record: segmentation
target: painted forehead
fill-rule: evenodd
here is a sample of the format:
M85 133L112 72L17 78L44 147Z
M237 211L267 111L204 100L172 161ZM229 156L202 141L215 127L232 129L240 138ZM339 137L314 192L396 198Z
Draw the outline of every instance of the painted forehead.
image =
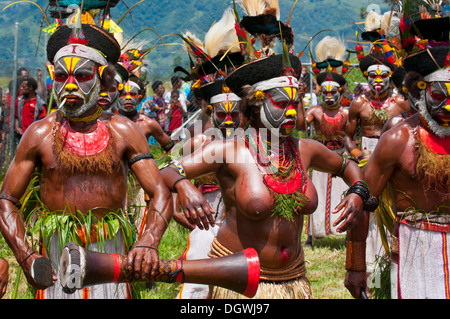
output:
M269 90L268 93L274 101L287 100L297 100L299 99L298 94L298 89L295 87L281 87L279 88L274 88Z
M137 83L130 81L128 81L124 86L124 90L127 92L138 92L140 89L139 85Z
M218 102L213 104L215 107L216 111L229 113L235 111L237 111L238 107L238 102L234 101L224 101L222 102Z
M391 69L388 67L384 65L371 65L367 70L368 73L375 73L379 74L387 72L391 72Z
M73 56L64 56L66 57L62 57L56 61L55 70L64 70L69 73L72 73L80 69L87 69L92 70L95 66L95 62L92 61L86 58Z

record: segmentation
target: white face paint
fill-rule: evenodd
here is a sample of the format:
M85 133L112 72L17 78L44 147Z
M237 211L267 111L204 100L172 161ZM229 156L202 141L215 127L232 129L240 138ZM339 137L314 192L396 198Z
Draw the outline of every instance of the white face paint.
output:
M339 106L340 96L341 98L340 89L340 85L336 82L330 81L326 81L321 84L321 92L325 107L328 108L335 108Z
M368 68L367 73L368 73L367 78L369 89L375 94L376 98L384 93L389 89L391 69L384 65L373 65Z
M139 94L140 88L138 84L132 81L128 81L124 86L123 90L121 92L119 97L118 106L119 110L125 113L132 113L136 111L140 100Z
M427 87L421 91L421 97L417 104L419 109L419 113L426 122L431 131L436 135L440 137L445 137L450 136L450 82L433 82L431 83L427 83Z
M275 88L268 90L265 94L264 100L260 111L261 117L261 121L265 127L271 130L271 132L278 136L285 137L289 135L294 127L297 113L296 111L299 104L298 89L294 87L284 87L280 88Z
M100 82L96 63L86 58L74 56L64 56L55 61L55 71L54 86L56 94L56 99L59 106L63 103L62 110L66 117L79 117L88 111L93 107L97 105L97 101L100 93Z

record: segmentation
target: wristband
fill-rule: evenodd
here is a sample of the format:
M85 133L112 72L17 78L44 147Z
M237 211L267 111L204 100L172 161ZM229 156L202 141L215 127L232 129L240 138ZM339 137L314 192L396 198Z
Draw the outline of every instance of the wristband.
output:
M187 179L186 177L181 177L178 179L173 183L172 190L174 192L176 191L175 187L178 182L182 180Z
M172 160L171 163L172 164L176 167L180 175L184 176L185 178L186 176L186 175L185 171L183 167L178 161L174 160Z

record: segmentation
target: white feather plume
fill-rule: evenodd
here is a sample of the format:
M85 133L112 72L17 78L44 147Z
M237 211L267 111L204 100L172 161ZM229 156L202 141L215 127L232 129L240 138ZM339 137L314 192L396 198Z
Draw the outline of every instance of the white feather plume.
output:
M329 36L325 36L322 40L319 41L315 47L316 61L320 62L324 61L328 59L334 59L339 61L343 61L346 49L345 41L341 38L333 37Z
M241 6L241 7L248 16L256 16L265 13L266 10L275 11L275 15L279 21L280 17L280 13L278 0L237 0L236 3Z
M240 50L238 43L238 39L235 28L235 20L233 12L231 8L228 8L224 13L222 17L219 21L212 25L208 31L205 36L205 48L207 53L210 57L214 57L222 51L226 51L230 48L230 52L236 52Z

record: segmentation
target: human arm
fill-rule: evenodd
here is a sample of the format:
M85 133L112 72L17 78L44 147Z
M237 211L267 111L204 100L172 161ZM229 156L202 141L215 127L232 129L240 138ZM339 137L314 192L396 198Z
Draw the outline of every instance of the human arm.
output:
M346 184L350 186L355 183L362 180L363 178L362 172L358 165L352 161L342 157L338 154L328 149L322 144L312 140L303 140L303 144L309 144L307 145L303 145L301 149L308 148L311 153L311 160L310 167L316 170L329 173L342 178ZM341 212L340 216L335 221L334 226L340 225L337 229L338 232L343 232L355 226L359 219L363 213L364 201L362 197L350 189L348 193L336 207L333 211L334 214Z
M0 300L5 295L7 288L9 276L9 265L7 261L1 257L0 258Z
M359 116L360 110L362 106L363 101L362 97L352 101L352 103L350 104L348 117L344 139L344 145L347 151L347 153L358 159L362 152L357 147L354 139L356 134L357 127L359 122Z
M129 141L128 149L125 155L127 161L139 158L142 158L134 162L129 162L130 167L143 189L152 199L149 204L146 220L145 228L139 239L130 250L128 254L128 270L134 271L135 277L145 279L150 275L155 275L159 262L159 256L158 247L162 237L172 217L173 209L172 196L164 183L154 160L148 156L142 156L142 154L149 154L148 144L144 136L135 125L131 121L123 136L125 140Z
M205 175L218 172L224 165L227 149L230 153L234 143L226 142L219 140L204 144L194 152L181 158L176 162L161 170L163 176L166 184L172 192L178 193L178 197L183 211L189 222L196 225L201 229L209 229L209 225L214 226L215 224L213 215L214 211L211 208L201 192L189 180Z
M28 282L36 288L41 289L47 288L40 285L33 279L30 272L32 261L42 256L32 249L26 239L26 226L18 207L18 202L25 192L30 180L31 176L34 171L41 154L39 146L42 144L43 136L41 133L43 129L42 123L35 123L24 134L18 146L16 154L9 167L5 176L0 193L2 198L0 200L0 230L8 245L12 251L18 263L23 270ZM53 281L57 280L56 274L53 272ZM32 129L37 127L37 130Z
M344 284L354 298L361 298L361 290L364 290L369 297L369 290L367 286L367 275L365 269L365 262L366 240L368 232L369 222L369 214L366 212L355 227L348 231L346 236L346 269L347 271ZM394 142L392 132L388 132L382 135L374 151L368 161L363 170L363 178L369 186L370 193L374 198L378 198L386 186L393 173L397 163L399 154L401 154L403 147Z

